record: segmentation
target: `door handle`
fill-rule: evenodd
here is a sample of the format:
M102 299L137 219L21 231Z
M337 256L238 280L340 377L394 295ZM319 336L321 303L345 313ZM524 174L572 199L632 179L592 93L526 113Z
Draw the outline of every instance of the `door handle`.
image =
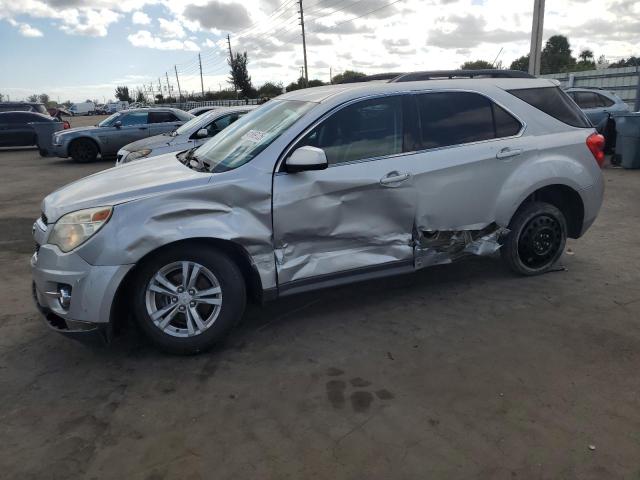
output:
M393 185L398 184L405 181L409 179L411 175L408 173L403 173L396 171L392 171L380 179L379 183L384 186L387 185Z
M501 149L496 155L496 159L506 159L520 155L522 153L522 149L512 149L508 147Z

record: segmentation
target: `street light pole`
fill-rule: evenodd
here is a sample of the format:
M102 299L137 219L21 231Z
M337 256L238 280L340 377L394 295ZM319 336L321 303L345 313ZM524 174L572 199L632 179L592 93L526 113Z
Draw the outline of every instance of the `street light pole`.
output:
M534 0L534 4L532 28L529 61L529 74L534 75L539 75L541 67L541 54L543 29L545 2L545 0Z

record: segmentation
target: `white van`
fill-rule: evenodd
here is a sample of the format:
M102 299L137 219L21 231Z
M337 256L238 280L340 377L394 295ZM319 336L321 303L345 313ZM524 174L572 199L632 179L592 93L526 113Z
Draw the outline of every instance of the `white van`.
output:
M125 110L129 108L129 102L127 101L118 101L114 102L109 102L106 106L108 113L115 113L122 110Z
M75 116L78 115L93 115L95 112L95 104L89 101L89 102L74 103L69 109L70 113Z

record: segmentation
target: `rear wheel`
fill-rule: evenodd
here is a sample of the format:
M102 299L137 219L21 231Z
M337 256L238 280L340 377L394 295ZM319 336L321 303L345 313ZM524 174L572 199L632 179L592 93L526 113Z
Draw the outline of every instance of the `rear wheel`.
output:
M224 255L214 251L196 251L192 248L176 247L162 252L142 266L135 279L134 311L137 321L149 339L162 350L176 354L194 354L208 349L225 336L241 317L246 303L246 294L243 276L234 262Z
M558 208L550 204L542 202L532 202L521 208L514 216L509 226L510 230L501 249L502 256L507 265L515 272L522 275L536 275L549 271L561 256L566 244L567 232L566 218Z
M93 141L86 139L80 139L73 142L69 148L69 153L72 158L75 162L84 163L95 161L97 159L98 151L97 145Z

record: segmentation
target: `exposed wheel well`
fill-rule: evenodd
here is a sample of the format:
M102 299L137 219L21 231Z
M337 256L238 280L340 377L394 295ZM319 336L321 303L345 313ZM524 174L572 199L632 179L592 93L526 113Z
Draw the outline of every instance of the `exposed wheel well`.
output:
M129 292L131 292L133 280L140 266L154 255L165 249L181 245L190 248L212 248L225 253L234 261L241 271L245 282L249 299L257 303L261 302L263 290L259 274L252 263L249 255L243 247L231 241L211 238L194 238L174 242L164 245L148 253L138 261L134 267L128 272L118 287L111 310L111 323L117 333L130 314Z
M80 141L87 141L91 142L96 146L98 153L102 153L101 152L100 146L96 140L90 137L80 137L71 141L68 148L70 154L70 151L73 145Z
M567 233L569 238L578 238L582 230L584 218L584 207L583 202L579 194L573 189L565 185L556 184L544 187L537 190L527 197L518 208L519 210L528 203L535 201L545 202L553 205L561 211L566 219L568 231Z

